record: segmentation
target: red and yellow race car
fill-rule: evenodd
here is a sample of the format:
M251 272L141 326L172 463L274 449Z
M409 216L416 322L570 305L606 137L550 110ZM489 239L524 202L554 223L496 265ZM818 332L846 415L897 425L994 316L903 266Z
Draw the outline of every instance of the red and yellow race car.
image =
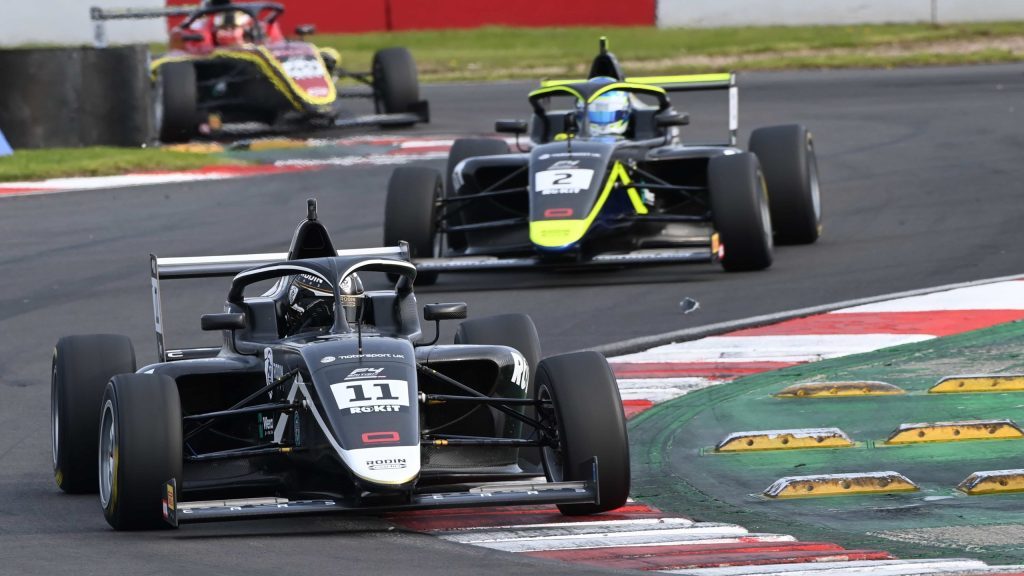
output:
M278 21L285 7L275 2L232 3L228 0L211 0L201 5L154 9L92 9L91 16L97 24L97 44L105 44L102 23L109 20L173 17L184 18L170 30L169 51L153 60L151 67L153 81L155 117L160 139L165 142L185 141L203 132L216 132L228 124L256 124L273 127L314 126L404 125L429 121L428 102L420 100L416 64L407 49L398 47L379 50L374 56L371 72L357 72L343 69L339 53L332 48L321 48L301 39L315 31L311 24L296 27L297 40L286 38ZM340 97L372 97L377 114L356 116L339 108ZM335 84L342 78L350 78L371 88L369 92L340 94Z

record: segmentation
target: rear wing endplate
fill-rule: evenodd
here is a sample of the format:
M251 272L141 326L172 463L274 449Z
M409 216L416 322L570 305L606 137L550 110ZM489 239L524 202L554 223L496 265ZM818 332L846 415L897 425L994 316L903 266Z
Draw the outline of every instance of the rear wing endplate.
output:
M162 310L160 280L165 279L187 279L198 278L231 277L249 268L289 260L289 253L266 253L262 254L162 258L150 253L151 288L158 355L160 362L167 361L169 357L164 341L165 325ZM400 246L372 248L337 250L337 256L390 256L410 260L408 245L404 243Z
M728 119L729 137L728 146L735 146L737 142L738 124L738 89L734 72L721 73L635 77L624 78L625 82L658 86L669 92L683 92L724 90L728 91ZM541 86L545 87L587 82L583 79L558 79L541 81Z

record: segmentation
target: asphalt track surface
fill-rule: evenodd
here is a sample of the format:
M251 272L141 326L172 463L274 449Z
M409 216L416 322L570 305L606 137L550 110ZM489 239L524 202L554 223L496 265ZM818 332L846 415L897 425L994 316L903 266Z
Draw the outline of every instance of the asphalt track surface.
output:
M0 199L0 562L0 574L263 574L502 574L541 570L551 574L595 573L595 569L552 563L446 543L430 537L396 530L374 518L331 518L192 526L175 532L115 533L106 526L95 496L65 496L52 481L48 427L49 363L53 344L64 333L116 332L133 337L141 364L155 360L147 270L147 253L174 256L282 251L310 196L319 197L321 214L339 248L378 245L388 167L358 167L263 178ZM1024 66L951 69L748 74L741 77L741 127L800 121L812 128L816 138L824 199L825 234L817 245L778 248L774 267L762 273L726 274L713 264L594 273L443 274L436 287L418 291L420 302L465 300L473 317L516 310L533 315L547 355L634 337L883 293L1020 273L1024 240ZM489 131L494 117L525 116L525 82L484 86L426 86L436 122L410 131L416 135ZM164 286L170 346L194 344L200 313L220 310L225 288L223 281L185 281ZM701 309L685 316L677 311L683 297L698 299Z

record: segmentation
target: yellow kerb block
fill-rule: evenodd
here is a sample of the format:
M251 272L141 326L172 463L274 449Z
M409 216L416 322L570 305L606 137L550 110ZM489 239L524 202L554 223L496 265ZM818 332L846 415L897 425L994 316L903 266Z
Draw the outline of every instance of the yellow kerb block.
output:
M846 433L837 428L817 428L813 429L798 429L755 431L738 432L732 433L716 445L715 452L736 452L820 448L838 448L851 447L855 444Z
M1018 492L1024 492L1024 469L1011 469L1007 470L981 471L972 474L958 485L957 489L969 495L979 495Z
M1014 374L968 375L945 377L928 390L929 393L967 393L1024 391L1024 375Z
M780 398L812 398L862 396L893 395L905 394L902 388L885 382L875 381L840 381L838 382L815 382L796 384L790 386L773 395Z
M778 480L762 493L768 498L781 499L849 495L877 494L900 492L912 492L920 490L917 485L900 473L892 471L784 477Z
M893 445L934 442L945 442L970 440L1013 439L1024 438L1024 431L1011 420L976 420L968 421L903 424L888 437L884 444Z

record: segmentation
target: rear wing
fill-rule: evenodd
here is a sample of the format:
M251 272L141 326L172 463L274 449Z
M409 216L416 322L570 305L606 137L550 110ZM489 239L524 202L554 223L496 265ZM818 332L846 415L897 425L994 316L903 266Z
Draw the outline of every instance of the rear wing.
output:
M162 258L150 253L151 287L158 356L160 362L188 357L190 353L202 356L209 355L210 349L197 349L167 350L164 337L165 325L162 308L160 283L162 279L183 279L225 277L232 277L240 272L254 267L289 260L289 253L266 253L262 254ZM337 250L337 256L390 256L410 260L408 245L404 243L398 246L373 248Z
M94 44L96 48L104 48L108 45L105 25L106 21L115 20L155 19L156 18L188 16L203 6L198 5L186 5L163 8L103 8L95 6L90 8L90 18L94 24Z
M625 82L658 86L671 93L676 92L706 91L723 90L728 91L728 128L729 132L727 145L735 146L737 142L738 124L738 88L734 72L721 73L638 77L626 77ZM586 79L558 79L541 81L541 86L545 87L586 82Z

